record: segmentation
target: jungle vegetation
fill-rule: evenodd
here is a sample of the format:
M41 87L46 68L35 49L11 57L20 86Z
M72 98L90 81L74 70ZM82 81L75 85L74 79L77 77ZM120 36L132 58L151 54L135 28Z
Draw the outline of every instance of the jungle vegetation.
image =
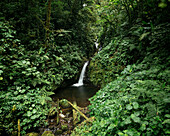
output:
M77 80L82 66L85 61L91 60L87 71L89 79L95 86L100 86L100 90L90 99L91 105L89 105L90 112L90 116L94 116L95 121L83 123L76 127L72 133L73 136L91 136L95 135L104 136L108 136L112 135L119 136L162 136L170 134L169 128L170 118L169 108L170 98L170 71L169 66L170 62L169 45L170 34L169 11L169 0L4 0L0 2L0 104L0 134L5 133L12 135L13 132L18 130L18 121L20 122L21 134L23 136L28 132L33 131L44 125L49 125L46 121L49 112L51 99L50 95L54 94L53 90L70 85ZM102 49L98 52L94 44L96 40Z

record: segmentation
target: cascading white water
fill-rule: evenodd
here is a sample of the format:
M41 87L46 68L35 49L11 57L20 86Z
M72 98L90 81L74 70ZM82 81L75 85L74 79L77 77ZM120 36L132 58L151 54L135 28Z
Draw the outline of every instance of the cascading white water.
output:
M95 43L96 49L99 54L99 51L101 51L102 47L99 47L99 46L98 39Z
M98 41L95 42L96 49L98 49L98 45L100 45L96 42Z
M83 81L86 69L86 68L88 64L88 60L84 65L80 75L78 83L72 85L78 87L83 85Z

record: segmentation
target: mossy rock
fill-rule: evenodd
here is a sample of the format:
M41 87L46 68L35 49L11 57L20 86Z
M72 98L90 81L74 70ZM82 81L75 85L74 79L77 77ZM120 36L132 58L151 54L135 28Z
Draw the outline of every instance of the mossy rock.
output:
M61 129L57 129L59 130L56 130L56 133L57 135L62 134L63 131Z
M34 132L26 134L26 136L39 136L39 134L37 133Z
M67 131L68 130L68 126L64 124L65 125L61 125L61 128L63 131Z
M40 136L54 136L54 134L50 131L46 131Z
M66 99L63 99L59 101L60 106L63 108L67 108L71 107L69 103L68 103Z

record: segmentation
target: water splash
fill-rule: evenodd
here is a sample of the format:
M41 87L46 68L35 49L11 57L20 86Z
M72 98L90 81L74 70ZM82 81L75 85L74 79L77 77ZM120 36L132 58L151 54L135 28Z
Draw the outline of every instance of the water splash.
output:
M86 69L86 68L88 64L88 60L84 65L80 75L78 83L71 85L77 87L78 87L83 85L83 81Z
M99 46L98 39L95 43L96 49L98 54L101 50L102 48L103 47Z

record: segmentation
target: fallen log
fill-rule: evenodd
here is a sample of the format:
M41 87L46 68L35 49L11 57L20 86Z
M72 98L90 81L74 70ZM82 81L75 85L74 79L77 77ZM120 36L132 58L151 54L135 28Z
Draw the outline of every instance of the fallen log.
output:
M77 107L67 100L70 105L78 112L80 112L78 113L88 121L91 122L88 117L77 108Z
M59 116L59 99L57 99L57 119L56 124L58 125L60 121Z

